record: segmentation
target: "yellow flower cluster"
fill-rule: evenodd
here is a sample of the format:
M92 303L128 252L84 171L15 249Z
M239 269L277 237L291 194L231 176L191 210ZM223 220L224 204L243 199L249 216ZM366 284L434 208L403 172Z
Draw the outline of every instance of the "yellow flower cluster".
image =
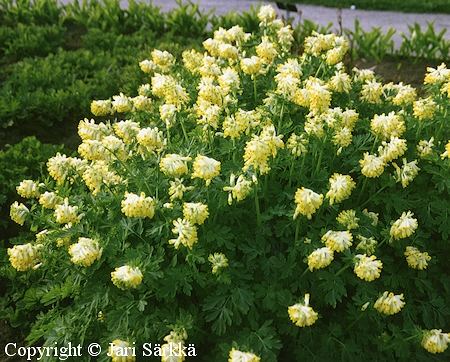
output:
M305 216L310 220L312 216L322 204L323 200L323 195L316 193L313 191L304 187L300 188L302 189L297 189L295 196L296 209L293 218L295 220L299 213Z
M184 218L188 221L193 224L199 224L199 225L203 224L206 219L209 215L208 208L208 206L201 203L191 203L185 202L183 205L183 212Z
M422 340L421 344L424 349L433 354L438 353L442 353L447 349L450 342L450 333L442 333L442 329L434 329L429 331L424 331Z
M332 250L328 247L324 247L314 250L308 257L308 266L310 271L313 271L313 269L319 269L324 268L330 264L334 258L334 251Z
M391 292L385 291L381 297L375 302L374 307L378 312L383 313L388 315L392 315L398 313L402 309L405 304L403 294L395 295Z
M129 342L118 339L116 339L108 345L108 354L111 358L112 362L134 362L136 359L134 355L134 351Z
M340 202L347 198L351 195L352 190L356 187L356 183L353 180L351 176L347 175L342 175L335 172L329 180L330 188L325 197L329 199L330 206L335 202Z
M309 305L310 294L305 294L303 303L298 303L292 306L288 306L288 313L291 320L295 324L300 327L310 326L315 323L318 318L318 313L313 310Z
M339 224L343 225L347 230L356 229L359 227L358 223L360 219L356 216L356 211L354 210L344 210L339 213L339 214L336 219L337 220Z
M392 137L399 137L405 132L406 128L404 121L399 115L394 112L391 112L387 115L383 114L374 116L371 122L371 127L374 132L376 136L382 139L389 139Z
M220 167L221 163L215 159L201 155L197 155L194 161L193 168L194 166L194 171L191 176L193 178L200 178L206 181L206 186L209 186L213 178L220 174Z
M114 285L123 290L129 289L131 288L135 289L142 281L143 275L139 267L130 267L129 265L125 265L115 269L115 271L111 272L111 279Z
M63 198L56 193L55 192L51 192L45 191L45 192L41 194L39 198L39 202L44 208L53 209L59 204L63 203Z
M70 207L68 198L65 198L63 204L59 204L55 206L54 215L56 219L56 222L61 223L79 223L82 217L82 215L78 215L78 206L71 206Z
M19 271L26 271L32 269L36 269L40 264L41 258L41 254L39 250L44 246L41 244L33 245L30 243L22 245L15 245L11 248L8 248L7 252L9 256L9 260L14 268Z
M230 176L230 186L223 187L223 190L229 192L228 199L228 204L231 205L233 200L234 199L239 202L247 197L251 192L252 190L252 181L246 180L245 176L241 174L236 180L236 175L232 174Z
M121 201L122 211L126 216L131 217L153 218L155 210L153 197L146 197L145 193L141 192L140 196L135 194L126 192L125 195L125 199Z
M10 216L13 221L20 225L23 225L29 212L29 209L22 203L19 204L16 200L10 207Z
M326 247L333 251L337 252L341 252L348 248L352 245L353 236L348 230L344 231L335 231L329 230L323 235L321 240L325 243Z
M26 198L38 198L40 195L39 187L45 185L43 184L39 184L36 182L32 180L23 180L16 188L18 194L23 197Z
M412 235L418 226L417 219L413 218L413 213L410 211L406 212L403 212L400 218L393 223L390 230L391 241L393 237L396 240L406 238Z
M259 136L253 135L253 139L246 143L244 157L244 165L241 169L245 172L252 168L255 173L266 174L270 169L268 164L270 156L276 157L278 148L284 148L284 144L282 140L283 135L277 135L274 125L264 127Z
M417 165L417 161L416 160L409 162L404 158L403 161L403 166L400 168L396 163L392 163L395 168L394 175L394 177L397 182L401 182L403 188L405 188L417 175L420 169Z
M75 264L85 267L92 265L96 260L100 260L103 250L100 246L98 241L90 238L80 237L77 243L70 245L69 249L69 253L71 256L71 261Z
M166 154L161 160L159 166L161 170L165 175L175 177L177 178L184 174L188 173L187 161L191 161L191 157L184 157L180 155L176 154Z
M177 327L176 330L172 330L169 334L164 337L164 341L167 342L161 346L161 362L181 362L185 360L185 355L183 352L185 348L185 341L188 337L187 333L184 327Z
M408 264L411 268L421 270L426 269L428 265L428 261L432 260L431 259L431 255L430 257L427 252L422 253L415 247L411 246L407 246L405 251L404 254L406 258L406 260Z
M367 281L372 281L379 277L381 272L382 267L382 263L380 260L376 260L376 255L369 256L359 254L354 257L357 259L354 269L355 274L360 278Z
M177 220L173 220L174 227L172 230L173 233L178 234L178 237L175 239L170 239L168 244L173 244L176 249L182 244L187 247L192 248L194 244L198 240L197 235L197 230L196 226L189 221L185 219L178 218Z
M208 260L212 265L212 274L216 274L220 268L223 268L228 266L228 260L223 253L215 253L209 255Z
M228 362L260 362L260 357L256 356L254 353L250 352L244 352L237 350L234 348L232 348L229 354L229 357Z

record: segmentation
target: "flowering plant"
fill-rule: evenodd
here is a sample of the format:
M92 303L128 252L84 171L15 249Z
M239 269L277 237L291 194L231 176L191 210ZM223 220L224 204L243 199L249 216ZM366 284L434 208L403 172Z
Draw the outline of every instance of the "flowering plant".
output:
M383 84L371 70L346 70L343 61L348 46L344 37L314 33L306 39L302 56L291 55L292 29L281 22L271 6L260 7L260 32L248 35L241 27L221 28L203 43L206 52L185 51L180 61L167 51L155 50L139 66L150 77L135 96L115 95L112 99L92 101L91 111L105 121L81 120L78 130L82 142L78 148L79 158L58 154L47 161L49 177L41 182L25 179L16 189L25 201L11 205L11 218L37 232L36 241L28 240L7 250L11 264L20 274L11 273L20 286L27 288L15 310L15 315L28 313L36 306L42 306L28 337L31 342L54 343L99 341L111 346L109 356L115 358L119 346L137 346L137 353L126 360L140 359L139 347L148 342L160 342L160 351L175 343L178 347L195 346L196 354L206 360L253 361L331 359L360 360L369 353L386 358L427 360L429 353L445 352L449 341L449 296L450 279L446 272L450 227L448 223L450 171L447 113L450 93L450 72L444 64L427 72L424 82L428 92L419 98L416 90L405 84Z

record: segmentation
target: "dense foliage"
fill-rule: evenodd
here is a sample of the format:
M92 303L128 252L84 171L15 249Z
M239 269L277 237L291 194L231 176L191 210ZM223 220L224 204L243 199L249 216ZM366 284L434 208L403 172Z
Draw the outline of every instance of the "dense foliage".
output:
M92 114L107 121L82 120L77 130L82 140L76 157L58 153L47 161L48 176L37 180L24 180L16 188L22 199L11 205L11 219L36 233L36 238L18 237L2 258L12 263L2 271L15 284L2 314L31 329L27 340L48 346L98 342L103 347L102 360L121 360L118 351L129 350L127 361L142 359L145 343L159 344L160 349L190 347L203 360L257 361L292 360L411 360L448 359L450 279L448 275L449 235L450 145L447 119L450 89L450 70L443 64L425 75L427 95L419 98L412 87L402 84L383 84L372 71L355 69L346 73L342 63L348 47L345 37L315 33L306 38L302 55L291 54L292 28L279 21L272 6L262 6L258 14L260 29L251 35L238 26L217 29L203 44L205 51L187 50L178 59L168 52L156 49L138 64L147 78L134 95L119 94L91 102Z

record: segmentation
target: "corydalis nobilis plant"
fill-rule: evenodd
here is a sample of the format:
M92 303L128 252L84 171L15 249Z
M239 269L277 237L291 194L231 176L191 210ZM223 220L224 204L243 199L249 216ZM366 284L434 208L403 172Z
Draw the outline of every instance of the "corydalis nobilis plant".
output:
M49 177L42 181L24 180L16 190L27 201L11 205L11 218L37 232L37 237L7 250L12 266L20 272L15 278L25 290L25 301L33 294L34 305L51 305L53 309L44 308L32 327L30 341L88 341L139 346L150 341L162 341L177 330L184 345L195 345L199 356L235 361L243 356L262 361L276 360L280 353L300 361L333 357L359 361L367 352L401 360L445 351L450 338L441 330L449 327L449 278L444 270L450 229L446 221L449 205L449 153L447 113L449 102L450 72L444 64L428 71L424 79L426 94L420 98L410 85L384 83L370 70L346 69L343 62L348 47L344 37L313 32L304 42L304 53L298 56L289 52L294 39L291 27L278 20L272 6L262 6L259 12L260 32L249 35L239 26L214 31L214 37L204 41L205 52L186 50L179 60L166 51L155 50L139 63L149 80L132 95L118 94L109 99L92 101L93 115L111 119L103 122L86 119L80 121L78 156L55 155L47 163ZM30 304L22 303L18 312L24 313ZM65 326L60 333L53 328L58 323Z

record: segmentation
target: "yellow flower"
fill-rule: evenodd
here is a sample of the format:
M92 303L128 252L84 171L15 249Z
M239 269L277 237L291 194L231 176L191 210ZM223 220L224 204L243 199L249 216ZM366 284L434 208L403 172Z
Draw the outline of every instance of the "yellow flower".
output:
M414 269L422 270L427 268L428 264L427 262L431 260L431 258L428 254L427 252L422 253L415 247L411 246L407 246L404 254L406 258L408 265L409 266Z
M378 213L370 212L366 209L364 209L363 212L363 214L371 219L372 219L372 226L376 226L378 222L379 218L378 219L379 214Z
M391 136L390 142L382 141L382 145L378 149L380 156L385 163L387 163L401 156L406 152L407 148L407 143L405 139L401 139L397 137Z
M424 84L430 84L444 82L449 80L450 78L450 69L447 69L445 63L440 64L436 69L431 67L427 67L427 73L425 76L424 80Z
M174 228L172 230L173 233L178 234L177 239L170 239L168 244L173 244L176 249L179 247L180 243L189 248L192 249L193 244L198 241L197 234L197 230L195 226L190 221L183 219L179 218L173 221Z
M230 186L223 187L223 190L229 192L228 200L228 204L231 205L234 198L238 202L246 198L250 193L252 189L252 182L247 180L243 174L238 176L237 181L234 174L230 174Z
M319 269L324 268L330 264L334 258L334 251L327 247L323 247L315 250L308 257L308 266L311 272L314 269Z
M40 195L39 187L44 185L45 184L40 184L32 180L24 180L20 182L19 186L16 187L17 192L21 197L26 198L38 198Z
M445 147L445 152L440 155L442 159L447 158L445 157L450 157L450 140L449 140Z
M381 297L375 302L374 307L378 312L383 313L388 315L392 315L398 313L402 308L405 304L403 294L395 295L391 292L385 291Z
M138 96L131 98L131 100L135 109L141 110L144 111L150 111L152 108L152 99L147 97L147 96L139 94Z
M126 192L125 195L125 199L121 203L121 210L126 216L131 217L153 218L155 210L154 205L154 200L150 197L146 197L144 192L141 192L140 196L135 194Z
M257 15L259 20L263 23L264 26L268 25L271 22L276 19L277 14L272 5L263 5L265 6L261 6ZM235 362L237 361L232 361Z
M381 157L369 154L369 152L364 152L364 159L360 160L359 161L361 168L361 173L365 176L371 178L379 177L384 171L385 163L383 157Z
M419 119L420 120L426 119L427 118L432 119L434 115L434 114L438 107L436 103L431 97L426 97L428 98L420 99L418 100L413 103L413 115Z
M428 331L424 331L423 338L421 343L422 347L432 354L444 352L447 348L450 341L450 333L442 333L442 329L435 329Z
M241 67L243 72L252 76L260 72L262 65L261 57L253 56L250 58L242 58L240 62Z
M67 157L66 155L62 155L58 152L55 156L51 157L47 162L47 166L50 176L57 181L58 186L59 185L63 184L66 179L70 182L73 182L75 176L81 175L85 168L87 163L86 161L75 157Z
M212 273L215 274L220 268L227 267L228 265L228 260L223 253L215 253L209 255L208 260L212 265Z
M112 362L134 362L136 359L134 355L134 350L130 343L117 339L109 344L108 351L108 355L111 356Z
M341 70L340 70L335 72L335 73L330 79L328 84L329 84L330 89L339 93L349 93L349 90L352 88L351 79L349 75Z
M389 139L392 137L400 137L404 133L406 129L405 124L401 117L394 112L390 112L387 116L383 113L382 115L375 115L371 121L371 127L377 136L383 139Z
M263 62L267 64L271 64L274 60L278 53L276 49L275 44L269 41L269 37L263 35L261 43L256 47L256 49L257 55L261 58Z
M359 227L358 222L360 219L356 217L356 211L354 210L344 210L339 213L339 214L336 219L340 224L347 228L347 230L355 229Z
M361 96L360 95L361 100L374 104L378 104L382 102L381 100L381 96L383 92L383 88L381 83L380 83L375 80L367 80L366 79L365 84L362 85Z
M121 92L119 95L114 95L113 98L112 106L115 111L119 113L123 113L127 112L131 110L131 102L130 98L126 96Z
M316 78L310 77L306 82L306 88L308 93L309 103L310 110L312 114L319 114L325 111L329 108L331 101L331 93L328 89L328 85L323 82L320 78Z
M139 123L131 121L132 120L126 120L124 121L120 121L114 124L114 129L117 135L122 138L125 143L127 144L131 144L134 140L140 129L139 124Z
M242 352L233 348L230 352L228 362L258 362L260 361L260 357L259 357L254 354L250 352Z
M420 140L418 145L417 146L417 152L419 153L419 157L424 157L432 153L433 152L434 142L434 137L431 137L430 140Z
M179 177L184 174L188 173L187 161L191 161L191 157L184 157L177 154L168 154L162 158L159 165L161 170L166 176Z
M405 106L411 104L416 100L417 96L416 90L412 87L409 85L404 85L400 82L399 84L394 86L394 88L397 92L397 93L392 100L392 104L399 106Z
M230 61L236 60L239 58L239 54L238 49L234 46L230 44L224 43L223 43L218 46L218 50L219 56L220 56L229 60Z
M392 163L395 168L394 174L394 178L397 182L401 182L403 188L405 188L417 175L420 169L420 168L417 167L417 161L415 160L408 163L406 159L404 157L403 162L403 166L402 168L398 167L396 163Z
M56 217L56 222L61 223L79 223L81 219L81 214L79 217L77 214L78 210L78 206L70 206L69 203L68 198L65 198L63 204L56 205L54 213L55 219Z
M93 195L97 195L101 190L104 185L110 186L111 185L116 185L120 183L124 183L123 179L112 171L110 171L106 162L104 161L93 161L90 166L87 167L82 176L83 179L88 187L92 192Z
M194 186L187 186L189 187L184 186L183 182L184 180L183 179L175 178L175 180L173 181L169 181L170 186L168 192L170 196L170 200L172 201L177 198L182 199L185 191L189 191L194 189Z
M298 135L294 133L292 133L287 142L286 147L291 150L292 154L297 155L295 156L300 156L303 154L308 152L306 145L308 144L308 140L305 136L304 134Z
M305 294L303 303L298 303L292 306L288 306L288 313L291 320L294 323L299 327L310 326L315 323L318 318L318 313L313 310L309 305L309 300L310 296L309 294Z
M29 214L29 209L22 203L19 204L16 200L11 206L10 209L10 216L13 221L22 226L24 223L28 214Z
M348 248L352 245L353 236L348 230L344 231L335 231L329 230L323 235L321 240L325 243L326 247L333 251L340 252Z
M159 153L166 147L167 141L164 137L162 132L156 127L152 128L144 128L139 131L136 137L139 144L147 148L147 152L153 152L155 151Z
M162 69L161 70L165 71L169 70L170 66L171 66L175 63L175 59L173 55L167 51L163 51L156 49L154 49L151 54L152 58L156 65L160 67Z
M203 62L203 54L193 49L191 50L187 50L183 51L182 56L183 63L186 68L192 73L197 73L200 67L202 66Z
M304 187L300 188L302 189L297 189L295 196L295 203L297 204L295 212L293 216L294 221L296 219L299 213L300 213L310 219L312 218L312 216L322 204L323 200L323 194L318 194L311 190Z
M8 248L7 252L9 256L9 260L14 268L19 271L25 271L37 268L41 259L41 254L39 250L44 246L41 244L33 245L30 243L22 245L14 245L13 248Z
M138 63L141 69L144 73L152 73L157 71L158 69L158 68L155 62L152 60L150 60L146 59Z
M390 230L391 241L393 237L396 240L406 238L412 235L418 226L417 219L413 218L412 219L413 213L410 211L406 212L403 212L400 218L394 222Z
M376 260L376 256L372 254L369 258L365 255L357 254L356 257L358 259L354 267L354 271L358 277L367 281L372 281L379 277L383 265L380 260Z
M218 77L218 81L224 95L225 95L231 92L235 92L239 90L240 84L240 79L238 74L236 70L230 67L223 70L222 69L222 73L223 74Z
M114 285L123 290L131 288L135 289L142 281L143 277L142 273L138 267L130 267L129 265L125 265L115 269L115 271L111 272L111 279Z
M219 175L220 171L220 165L221 165L220 161L198 154L195 160L193 165L194 169L194 173L190 176L193 178L203 178L206 182L206 186L209 186L213 178Z
M80 137L83 141L88 140L95 140L100 141L104 137L112 133L112 129L110 125L103 124L103 122L96 124L94 119L88 120L86 117L84 120L80 120L78 127L78 133Z
M353 180L351 176L347 175L342 175L335 172L329 180L330 188L325 197L329 199L330 206L335 202L340 202L350 196L352 191L356 187L356 183Z
M49 192L47 191L42 194L41 194L39 198L39 202L44 208L53 209L59 204L63 202L63 198L58 195L54 192Z
M376 245L379 243L372 237L367 238L361 235L357 235L357 237L360 241L360 243L356 246L355 250L362 250L366 253L365 254L369 256L373 254L375 251Z
M96 260L100 260L103 250L100 246L98 241L93 239L88 238L80 237L77 243L73 244L69 247L69 253L72 257L71 260L74 264L82 266L87 267L93 264Z
M105 116L114 114L114 110L113 109L111 100L94 100L91 102L90 109L91 111L94 116Z
M201 203L189 203L185 202L183 208L183 212L184 218L193 224L203 224L203 223L209 215L208 208L208 206Z

